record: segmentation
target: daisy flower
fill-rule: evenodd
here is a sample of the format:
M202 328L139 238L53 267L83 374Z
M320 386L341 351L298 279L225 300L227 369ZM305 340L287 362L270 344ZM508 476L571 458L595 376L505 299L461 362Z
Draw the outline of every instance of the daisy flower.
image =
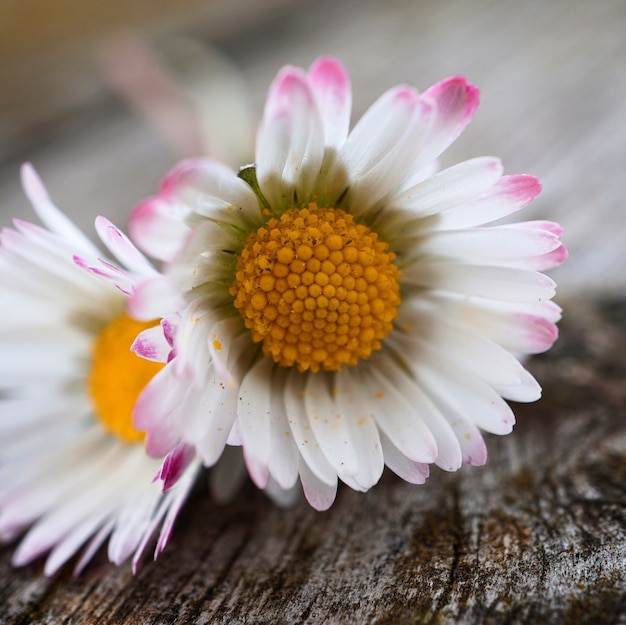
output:
M128 316L127 296L141 280L157 275L155 269L111 223L101 217L96 223L100 237L126 269L99 258L100 252L53 204L31 165L22 168L22 181L26 193L47 229L16 219L14 229L4 229L0 236L0 315L2 319L0 365L0 540L10 541L25 532L12 558L15 566L23 565L48 552L44 573L52 575L86 543L75 569L78 574L109 535L108 557L118 565L132 555L133 571L153 534L161 527L155 558L167 544L176 517L192 485L200 465L188 448L178 447L164 462L148 457L143 446L144 434L132 426L132 406L140 391L161 366L136 357L129 349L138 332L159 322L139 322ZM174 479L177 485L162 494L161 487L169 488Z
M478 107L479 91L460 76L446 79L422 93L402 84L381 95L350 132L351 90L345 69L333 58L321 58L307 71L285 66L271 85L257 137L255 163L236 172L212 159L185 160L165 178L158 194L136 208L129 224L134 241L146 252L166 262L165 274L139 286L132 299L136 314L145 317L160 298L182 296L187 304L164 324L165 334L150 330L140 335L136 353L159 352L168 365L149 383L136 404L135 422L147 432L147 449L161 456L182 443L193 445L207 466L215 462L226 443L242 445L249 474L260 488L272 481L287 491L300 479L307 499L318 510L332 505L339 480L363 492L378 482L385 465L410 483L424 483L432 463L450 472L464 464L483 465L487 455L481 431L507 435L515 421L506 399L530 403L540 397L540 387L515 356L546 351L556 339L560 308L551 302L556 286L543 272L566 258L558 224L542 221L486 226L528 205L540 191L539 181L528 175L506 175L498 158L479 157L437 172L436 159L464 130Z

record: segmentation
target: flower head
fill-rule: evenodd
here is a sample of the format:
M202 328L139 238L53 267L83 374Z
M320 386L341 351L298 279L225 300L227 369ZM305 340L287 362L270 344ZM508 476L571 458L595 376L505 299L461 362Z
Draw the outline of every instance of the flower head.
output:
M156 277L157 271L111 223L101 217L96 223L102 240L127 269L99 258L99 251L53 204L31 165L25 165L22 171L24 189L47 229L16 219L14 229L4 229L0 236L0 315L2 319L0 362L0 540L9 541L26 531L12 559L19 567L48 552L44 572L53 574L86 543L75 570L80 572L107 537L109 558L119 564L133 554L133 569L155 531L161 527L155 556L166 546L177 514L186 497L200 466L189 448L179 447L164 462L148 457L143 446L144 435L132 425L133 404L145 384L163 365L137 358L129 349L137 334L158 322L139 322L127 314L127 297L138 283ZM154 480L162 481L166 489L178 482L164 494Z
M510 433L515 418L505 399L535 401L541 388L513 355L545 351L556 338L560 309L552 302L555 284L541 272L560 263L566 255L557 223L535 222L486 226L528 205L541 190L537 179L527 175L505 176L498 158L476 158L438 172L435 159L463 132L478 106L479 91L460 76L444 80L422 93L402 84L381 95L350 132L351 92L347 73L335 59L321 58L307 71L285 67L271 85L257 139L256 163L237 172L209 158L184 161L165 178L158 195L135 209L130 228L140 247L167 263L160 290L183 295L186 305L168 321L165 338L146 333L154 349L168 355L169 363L145 389L136 407L136 421L148 430L147 449L160 456L182 442L195 446L206 465L215 462L227 442L242 445L250 476L262 488L272 479L286 490L300 477L306 497L318 510L331 505L339 478L354 489L366 490L378 481L385 465L409 482L423 483L432 462L446 470L485 463L486 449L480 430L498 434ZM132 299L139 317L151 310L157 289L139 288Z

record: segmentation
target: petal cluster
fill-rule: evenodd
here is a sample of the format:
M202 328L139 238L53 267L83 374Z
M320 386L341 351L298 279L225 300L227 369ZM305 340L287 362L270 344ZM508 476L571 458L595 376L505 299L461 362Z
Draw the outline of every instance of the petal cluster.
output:
M136 346L138 352L160 354L167 365L141 395L136 410L137 423L148 432L148 451L162 457L178 445L192 445L207 466L216 462L227 444L242 446L249 474L260 488L273 484L287 492L300 480L306 497L315 508L325 509L334 501L338 480L365 492L378 481L385 465L410 483L423 483L433 463L445 470L485 463L487 453L481 431L504 435L512 430L515 415L505 400L535 401L541 388L517 357L547 350L556 338L560 308L550 301L556 292L554 282L542 273L567 258L558 224L542 221L490 225L528 205L540 191L540 183L530 175L504 175L499 159L480 156L438 172L437 158L462 133L477 109L480 93L462 77L449 78L421 93L404 84L384 92L350 131L351 89L345 69L333 58L321 58L308 71L286 66L271 85L257 137L255 164L236 172L209 158L184 161L164 179L158 194L138 206L131 220L131 231L138 245L167 264L158 289L139 289L132 299L135 313L148 316L160 292L179 295L186 304L163 322L163 332L143 334ZM395 255L401 299L392 330L372 356L334 371L309 371L272 360L261 349L234 304L237 260L247 253L247 241L283 215L311 206L345 212L378 235ZM281 300L287 321L297 311Z

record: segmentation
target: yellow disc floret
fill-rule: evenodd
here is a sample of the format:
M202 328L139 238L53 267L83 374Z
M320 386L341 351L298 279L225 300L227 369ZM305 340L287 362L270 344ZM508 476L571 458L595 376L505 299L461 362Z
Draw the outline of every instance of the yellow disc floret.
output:
M88 390L93 403L96 415L105 429L122 441L128 443L139 443L143 441L145 434L135 429L132 423L132 414L134 405L140 393L154 375L164 366L160 363L155 363L141 358L129 350L138 333L155 325L155 322L140 322L132 319L125 313L116 318L100 332L93 347L91 370L88 377Z
M395 255L367 226L355 222L351 215L340 209L321 208L311 203L307 209L290 209L277 218L272 219L248 237L236 266L236 277L231 289L235 302L255 342L263 342L263 352L282 366L297 366L300 371L339 370L343 365L351 366L361 359L367 359L391 330L400 303L399 270L394 263Z

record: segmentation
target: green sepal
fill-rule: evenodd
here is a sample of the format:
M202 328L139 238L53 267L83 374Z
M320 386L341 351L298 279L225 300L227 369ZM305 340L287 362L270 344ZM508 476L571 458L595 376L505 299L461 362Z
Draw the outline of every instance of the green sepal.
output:
M236 175L249 185L259 200L259 201L266 209L271 210L269 202L267 201L262 192L259 185L256 173L256 165L250 164L239 169Z

